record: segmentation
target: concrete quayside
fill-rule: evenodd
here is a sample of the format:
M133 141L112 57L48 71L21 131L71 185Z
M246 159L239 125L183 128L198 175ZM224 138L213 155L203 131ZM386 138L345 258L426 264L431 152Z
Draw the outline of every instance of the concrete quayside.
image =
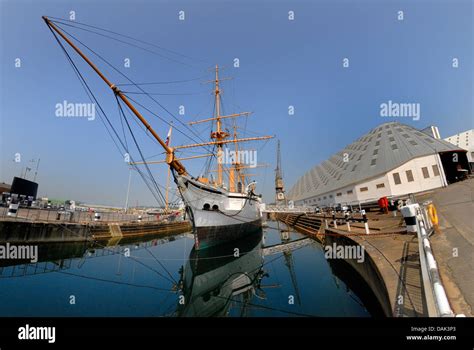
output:
M366 212L368 231L360 213L352 215L349 219L342 213L316 213L295 208L288 210L268 211L267 215L275 218L289 227L318 241L326 247L337 246L348 248L362 247L366 257L362 263L353 257L344 259L353 269L371 288L385 312L386 316L404 317L451 316L473 316L474 292L472 277L474 258L472 213L474 208L472 194L474 187L474 179L470 178L447 187L434 190L416 196L416 202L421 203L428 201L432 202L437 210L440 223L433 227L431 234L422 237L408 227L399 211L386 213L371 211ZM436 300L441 285L447 302Z

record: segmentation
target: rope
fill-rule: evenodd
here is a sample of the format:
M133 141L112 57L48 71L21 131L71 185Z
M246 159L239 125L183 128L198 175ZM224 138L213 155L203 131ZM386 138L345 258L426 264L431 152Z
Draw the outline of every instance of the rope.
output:
M123 34L96 26L91 25L76 21L76 20L72 21L67 19L56 17L48 16L48 18L62 21L81 25L87 27L100 30L106 32L123 37L155 47L162 50L167 51L171 53L191 60L195 60L200 61L206 63L210 63L202 59L185 55L176 51L165 48L152 43Z
M164 58L172 62L176 63L192 68L196 69L200 69L195 66L169 57L165 55L159 53L155 51L126 41L118 39L108 35L100 33L73 25L59 21L56 21L52 20L52 22L56 24L58 27L58 23L61 23L63 25L81 30L95 34L124 44L143 50L159 57Z
M129 130L129 131L138 150L145 167L150 178L152 182L155 186L155 188L157 192L160 196L161 201L161 205L164 206L165 201L166 202L165 198L160 190L156 181L154 178L148 165L145 161L142 151L137 141L128 121L125 117L124 114L122 107L119 100L118 99L117 95L115 95L116 100L122 114ZM134 166L138 169L138 167Z
M128 146L124 145L124 144L104 110L92 91L64 46L59 39L54 31L48 26L48 27L63 51L77 76L86 92L89 98L95 102L99 108L99 116L107 131L111 137L119 152L122 156L122 151L108 128L106 123L103 121L102 116L104 117L120 143L126 152L128 150ZM141 172L138 168L136 168L144 180L145 183L152 193L159 204L160 200L153 191Z
M59 28L87 49L114 70L129 81L154 102L161 108L176 120L182 125L190 132L198 138L201 142L205 142L200 135L196 134L193 129L189 127L167 109L158 101L149 94L142 88L134 82L126 75L109 62L99 54L85 44L74 36L62 28L58 25L56 26ZM180 128L175 127L175 131L176 130L195 143L199 143L197 141L179 129ZM153 112L141 105L141 106L154 115L170 126L170 122L167 121ZM214 152L209 150L208 146L202 146L210 151L217 159L217 156ZM131 100L138 104L139 103L128 96L127 97Z
M203 92L185 93L155 93L147 92L145 93L141 92L121 91L122 93L127 94L147 95L151 95L168 96L185 96L198 95L207 94L207 92Z
M161 85L166 84L183 83L195 81L200 80L206 78L206 76L201 76L201 77L183 80L169 81L153 82L137 83L133 84L129 83L116 84L116 86L121 86L140 85Z

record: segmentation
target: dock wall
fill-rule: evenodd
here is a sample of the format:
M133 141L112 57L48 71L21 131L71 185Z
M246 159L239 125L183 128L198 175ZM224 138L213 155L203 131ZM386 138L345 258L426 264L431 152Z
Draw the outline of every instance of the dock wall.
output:
M326 229L324 221L315 215L284 213L276 213L275 218L280 221L293 228L297 231L311 237L324 245L333 245L334 242L337 246L350 246L361 245L361 242L356 237L351 237L331 228ZM364 245L365 257L364 261L360 263L353 259L344 259L358 274L367 284L371 289L384 312L385 316L390 317L395 316L394 309L392 306L390 294L385 283L385 279L394 277L383 276L373 258L379 259L376 250Z
M192 227L189 221L164 222L124 223L94 223L90 224L68 223L38 222L11 220L0 221L0 242L28 242L32 243L39 242L79 242L91 240L101 240L111 238L118 238L137 237L149 235L157 235L161 234L165 235L182 233L191 231Z

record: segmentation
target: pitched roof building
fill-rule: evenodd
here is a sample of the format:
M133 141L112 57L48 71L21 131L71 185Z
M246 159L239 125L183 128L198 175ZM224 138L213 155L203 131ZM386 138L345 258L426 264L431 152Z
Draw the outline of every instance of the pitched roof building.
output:
M446 141L434 138L410 126L395 122L389 122L378 126L320 164L307 171L288 192L288 197L298 204L323 206L341 203L352 203L373 201L384 196L395 196L418 192L446 185L450 182L456 181L459 174L459 164L463 168L468 168L467 164L466 151ZM450 157L454 153L458 154L456 165Z

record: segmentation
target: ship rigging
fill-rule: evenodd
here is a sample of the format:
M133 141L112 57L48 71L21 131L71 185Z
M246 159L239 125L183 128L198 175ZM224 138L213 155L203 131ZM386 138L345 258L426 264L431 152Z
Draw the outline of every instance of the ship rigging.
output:
M209 122L216 126L210 135L211 141L206 141L199 137L200 141L185 145L171 146L168 139L163 140L135 105L141 106L150 113L161 118L122 91L119 85L110 81L98 67L72 40L77 41L90 50L90 48L60 27L57 22L43 15L43 19L66 55L81 81L96 102L98 102L59 37L73 49L113 92L122 118L131 134L135 145L140 154L141 162L130 161L130 165L144 164L147 174L140 173L155 196L161 196L161 200L168 202L164 197L148 165L152 163L146 160L125 114L124 107L136 117L149 136L163 149L165 156L164 162L168 165L194 229L196 250L202 249L237 239L247 235L254 234L261 229L261 214L260 209L261 197L256 194L255 182L246 183L246 177L242 170L246 168L237 157L228 164L221 160L225 145L233 145L237 155L240 143L272 139L274 136L266 136L238 138L235 118L249 116L250 112L237 113L226 115L221 115L221 81L226 79L219 78L219 65L214 67L214 79L208 82L214 82L215 116L188 123L192 125ZM181 161L200 157L212 157L217 160L217 179L201 175L197 177L191 176ZM208 153L190 157L176 157L176 150L199 148L207 148ZM232 135L222 124L227 118L235 121ZM225 172L229 181L223 180ZM146 92L138 86L142 93ZM94 52L100 58L105 61L101 56ZM102 107L98 105L104 115ZM197 134L191 130L191 134ZM154 99L162 108L160 103ZM179 123L184 123L178 119Z

